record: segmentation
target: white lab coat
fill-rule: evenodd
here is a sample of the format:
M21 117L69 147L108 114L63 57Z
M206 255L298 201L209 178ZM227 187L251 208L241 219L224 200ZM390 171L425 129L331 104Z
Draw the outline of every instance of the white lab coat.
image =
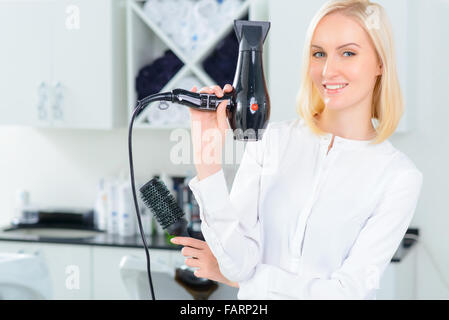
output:
M238 299L375 299L375 292L379 285L380 278L398 247L414 214L422 185L423 175L406 155L397 149L387 140L378 145L370 146L367 141L346 139L335 135L333 146L327 154L332 135L318 136L311 131L302 119L270 123L261 141L248 142L229 195L223 170L198 182L197 175L188 183L200 207L201 226L203 234L211 250L217 259L222 274L229 279L239 283Z

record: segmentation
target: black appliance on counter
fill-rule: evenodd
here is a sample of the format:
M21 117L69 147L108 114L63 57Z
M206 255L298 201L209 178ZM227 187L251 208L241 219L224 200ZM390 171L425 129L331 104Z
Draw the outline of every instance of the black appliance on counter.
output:
M27 217L33 216L35 219L21 219L12 225L18 228L25 227L29 228L34 226L39 227L59 228L78 229L95 229L94 220L94 209L74 208L28 208L22 211L22 216Z

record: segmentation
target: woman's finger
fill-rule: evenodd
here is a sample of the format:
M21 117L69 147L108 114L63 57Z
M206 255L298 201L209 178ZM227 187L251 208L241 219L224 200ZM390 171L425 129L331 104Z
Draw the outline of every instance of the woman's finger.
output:
M226 112L227 108L227 104L229 100L225 100L221 102L217 108L217 119L219 128L223 130L223 131L229 128L229 125L227 121L227 114Z
M215 95L220 98L223 97L223 91L220 86L216 85L212 87L212 89Z
M204 277L203 272L202 274L201 269L198 269L194 271L194 275L199 278Z
M223 89L224 92L231 92L233 89L232 85L230 84L226 84Z
M201 93L205 93L212 94L213 92L213 90L209 87L204 87L198 92Z
M200 260L192 258L188 258L186 259L185 260L185 264L190 267L200 267Z
M170 240L172 243L184 246L192 247L195 248L200 249L204 248L205 244L205 242L204 241L189 237L183 237L177 236L179 237L175 237Z
M197 258L201 256L202 256L201 251L202 250L194 248L190 247L186 247L188 246L182 248L184 249L181 250L181 254L186 257L193 257Z

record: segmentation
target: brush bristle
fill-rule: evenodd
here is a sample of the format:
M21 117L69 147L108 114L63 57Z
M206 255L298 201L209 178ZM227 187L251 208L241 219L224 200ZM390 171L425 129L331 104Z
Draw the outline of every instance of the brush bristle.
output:
M150 208L157 221L162 227L164 229L175 223L184 216L184 213L177 203L176 200L167 188L163 182L156 178L153 178L143 186L140 188L141 198L148 208Z

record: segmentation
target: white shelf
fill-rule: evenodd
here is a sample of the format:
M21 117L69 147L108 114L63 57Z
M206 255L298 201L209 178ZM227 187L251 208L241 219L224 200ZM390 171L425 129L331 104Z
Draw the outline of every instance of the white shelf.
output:
M156 59L163 55L166 50L171 50L183 64L176 74L164 85L160 92L167 92L179 87L178 83L186 76L194 76L201 82L197 84L199 87L212 85L216 83L202 68L202 63L213 51L219 42L223 40L229 33L233 31L235 19L241 19L247 14L250 20L258 20L257 15L258 11L251 7L257 5L265 5L264 0L246 0L242 1L242 5L233 18L228 20L210 41L203 46L199 48L193 57L189 57L170 37L166 35L162 29L147 16L143 9L144 1L140 0L127 0L127 37L128 101L128 119L130 120L137 100L137 96L135 88L135 80L138 73L141 68L152 63ZM184 128L189 128L191 124L179 125L152 125L146 121L150 108L157 107L158 101L151 106L144 110L135 121L135 128L167 129ZM189 90L192 88L183 88Z

